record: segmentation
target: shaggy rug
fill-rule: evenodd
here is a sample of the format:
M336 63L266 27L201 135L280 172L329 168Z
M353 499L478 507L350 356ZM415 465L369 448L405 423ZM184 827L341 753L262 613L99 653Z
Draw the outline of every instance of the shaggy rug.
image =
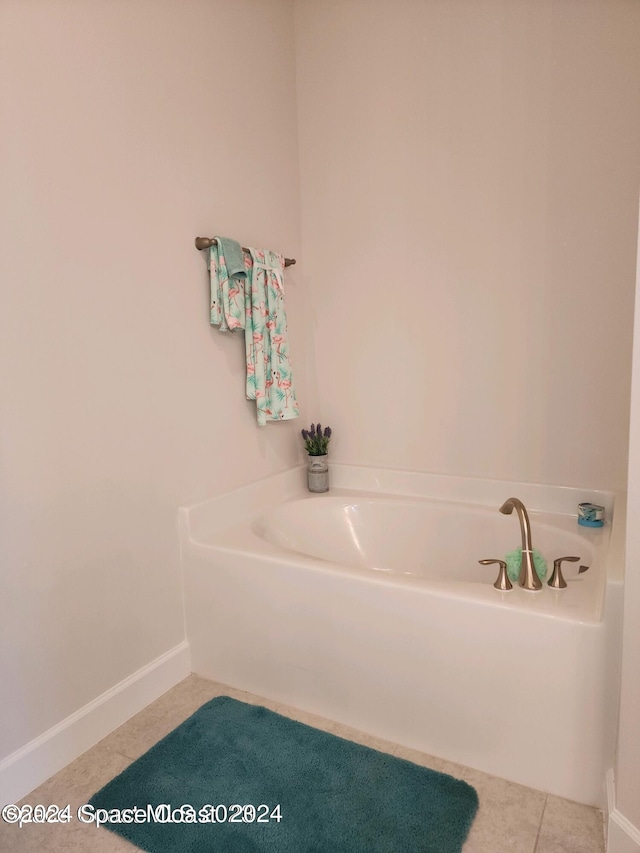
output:
M478 807L477 792L467 783L294 721L263 708L222 696L211 700L92 797L89 804L97 822L151 853L322 853L460 853Z

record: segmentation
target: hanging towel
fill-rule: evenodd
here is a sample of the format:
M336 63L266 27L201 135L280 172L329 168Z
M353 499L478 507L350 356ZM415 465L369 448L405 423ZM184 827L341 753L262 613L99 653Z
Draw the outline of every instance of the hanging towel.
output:
M250 265L245 293L245 344L247 368L246 394L248 399L256 399L258 425L263 426L269 420L286 420L298 417L299 411L295 395L289 350L284 301L284 258L275 252L250 248Z
M233 331L245 328L245 293L246 263L243 257L244 275L240 277L237 273L235 278L230 275L226 256L223 249L225 238L216 238L217 243L210 246L209 261L210 287L211 291L210 316L210 323L219 327L221 331ZM237 268L237 259L233 259L233 265Z
M243 250L240 243L230 238L222 237L216 237L219 255L223 257L229 277L243 281L246 280L246 273L244 255Z
M246 375L246 398L256 401L258 425L264 426L268 420L286 420L298 417L299 412L294 390L284 305L284 258L273 251L251 249L243 255L246 283L242 277L231 278L221 238L216 238L218 244L211 245L209 257L210 286L211 290L210 322L222 331L235 331L243 329L245 333Z

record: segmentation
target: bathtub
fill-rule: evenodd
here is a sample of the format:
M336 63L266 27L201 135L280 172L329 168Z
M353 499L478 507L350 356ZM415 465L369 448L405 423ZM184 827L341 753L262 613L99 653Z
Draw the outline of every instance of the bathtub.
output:
M180 532L185 594L185 622L195 673L328 718L391 741L589 805L604 805L604 774L613 765L619 676L622 582L620 578L622 530L612 493L376 470L334 464L331 491L318 496L306 492L303 469L294 469L232 493L180 508ZM563 564L567 589L530 592L516 586L506 593L493 588L498 566L479 566L480 558L500 558L521 544L517 517L500 515L497 508L510 496L522 499L530 513L533 544L551 564L559 556L580 556L580 562ZM588 499L606 506L607 524L601 530L577 526L577 504Z

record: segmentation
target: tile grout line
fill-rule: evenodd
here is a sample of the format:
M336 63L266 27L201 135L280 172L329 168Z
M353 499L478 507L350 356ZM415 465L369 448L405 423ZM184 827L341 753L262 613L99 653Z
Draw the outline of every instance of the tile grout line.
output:
M534 846L532 853L536 853L538 847L538 843L540 836L543 821L548 799L548 794L545 794L545 797L539 825Z

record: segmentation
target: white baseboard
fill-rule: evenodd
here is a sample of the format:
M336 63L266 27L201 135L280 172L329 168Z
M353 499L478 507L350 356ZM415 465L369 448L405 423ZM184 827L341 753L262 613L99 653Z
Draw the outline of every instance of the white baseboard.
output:
M607 853L640 853L640 830L635 826L620 812L616 809L615 782L613 770L608 770L606 778L608 809Z
M190 674L191 668L189 644L186 640L128 677L53 727L8 756L0 762L0 806L18 801L96 743Z

